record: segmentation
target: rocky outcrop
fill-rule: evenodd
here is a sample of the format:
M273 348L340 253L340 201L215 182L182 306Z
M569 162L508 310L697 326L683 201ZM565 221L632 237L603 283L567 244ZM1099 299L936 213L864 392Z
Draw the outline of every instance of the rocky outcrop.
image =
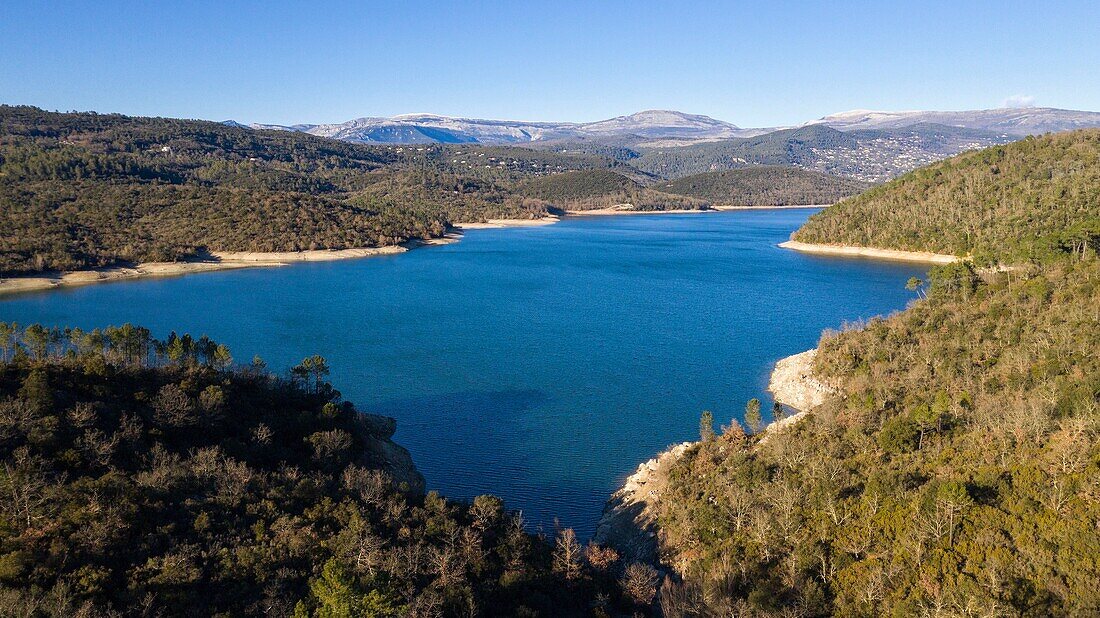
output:
M827 397L835 393L836 389L818 379L814 374L814 362L817 352L816 348L781 359L777 362L770 377L768 389L773 395L774 399L781 404L802 412L808 411L824 402Z
M363 428L365 447L364 464L383 470L390 475L396 485L409 494L422 495L425 490L425 479L416 467L408 450L391 440L396 430L396 419L384 416L371 414L360 414L360 422Z
M667 484L669 470L695 442L684 442L668 449L640 466L612 496L605 507L593 539L597 543L615 548L627 563L638 561L660 566L658 523L659 506ZM813 373L814 359L818 350L814 349L779 360L771 375L768 389L779 403L797 412L790 416L772 423L766 428L761 443L805 418L811 409L822 403L837 390L816 378Z
M596 543L612 547L618 551L626 564L637 561L659 566L659 548L657 519L660 500L667 484L667 472L694 443L684 442L670 448L652 459L640 465L634 473L627 478L622 488L613 495L606 505L593 538Z

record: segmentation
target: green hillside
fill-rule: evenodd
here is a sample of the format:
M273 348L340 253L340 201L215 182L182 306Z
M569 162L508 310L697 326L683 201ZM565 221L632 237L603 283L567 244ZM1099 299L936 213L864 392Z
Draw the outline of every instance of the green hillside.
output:
M865 183L788 166L758 166L746 168L698 174L659 184L653 187L663 192L689 196L725 205L774 206L816 204L830 204L863 191L869 186Z
M1057 253L1078 250L1100 236L1100 130L1082 130L1024 140L960 155L915 171L815 215L793 237L807 243L830 243L975 256L979 262L994 260L1012 262L1041 259Z
M519 194L544 201L564 210L589 210L629 204L636 210L704 209L710 206L708 201L690 196L672 195L644 187L630 178L608 169L589 169L526 179L517 183L516 190Z
M943 251L960 237L948 222L970 226L972 247L1004 260L1028 253L1043 239L1040 261L1005 272L976 270L969 262L933 268L927 282L910 281L919 298L903 313L821 336L815 376L837 390L800 422L763 442L734 420L715 438L709 433L675 465L659 504L664 553L683 578L661 595L665 616L731 615L956 616L1084 616L1100 608L1100 533L1100 358L1094 352L1100 348L1100 258L1096 232L1080 244L1081 223L1098 214L1097 131L1085 131L1035 139L964 156L925 169L822 212L795 236L801 240L850 243L865 231L877 246ZM903 207L903 212L887 213L886 205Z
M615 193L632 191L640 189L641 185L622 175L607 169L596 169L570 172L548 176L525 179L517 184L517 190L524 195L548 201L556 200L569 201L593 198Z
M754 165L768 165L791 166L811 162L814 149L825 149L841 147L854 148L859 144L855 136L821 125L811 125L806 127L771 132L760 136L686 146L661 148L638 148L641 156L630 161L632 165L644 171L666 178L678 178L710 171L728 170Z

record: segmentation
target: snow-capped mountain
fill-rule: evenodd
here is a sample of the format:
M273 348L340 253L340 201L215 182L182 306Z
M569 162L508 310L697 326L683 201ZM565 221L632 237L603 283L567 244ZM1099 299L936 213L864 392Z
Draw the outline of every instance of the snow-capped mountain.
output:
M1019 136L1100 126L1100 113L1049 108L1026 107L965 111L901 111L897 112L862 110L856 110L829 115L806 124L823 124L844 131L864 129L895 129L925 123L968 128Z
M730 123L704 116L665 110L650 110L592 123L538 122L457 118L430 114L409 114L390 117L365 117L337 124L279 126L253 123L252 128L301 131L316 135L361 143L462 143L511 144L540 141L558 141L600 138L669 139L696 141L727 139L753 133Z
M576 130L583 135L592 137L610 135L633 135L649 138L686 138L721 139L741 136L744 132L741 128L733 124L703 115L698 115L666 110L648 110L626 116L622 116L606 120L577 125Z
M304 124L290 125L250 124L251 128L299 131L352 142L372 144L464 143L511 144L597 141L605 144L666 147L758 136L775 131L782 127L748 129L706 116L667 110L648 110L629 115L587 123L496 120L452 117L423 113L384 117L365 117L338 124ZM1001 136L1012 137L1100 126L1100 113L1049 108L1002 108L996 109L952 112L936 111L884 111L856 110L829 115L800 126L823 125L846 132L862 130L907 131L930 126L985 132L984 138Z

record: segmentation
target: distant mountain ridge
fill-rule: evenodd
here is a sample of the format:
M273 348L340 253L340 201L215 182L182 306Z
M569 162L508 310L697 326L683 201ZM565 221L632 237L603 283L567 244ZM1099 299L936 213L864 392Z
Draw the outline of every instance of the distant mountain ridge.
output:
M365 117L338 124L300 124L294 125L250 124L250 128L299 131L359 143L461 143L506 144L632 137L635 141L651 139L718 140L755 134L760 131L745 130L733 124L704 116L668 110L647 110L633 114L589 123L520 121L462 118L423 113L384 117ZM226 122L240 125L234 121Z
M253 123L250 128L298 131L363 144L412 144L443 143L518 144L540 142L594 142L646 146L672 146L758 136L791 127L746 128L707 116L670 110L647 110L633 114L589 123L541 121L519 121L452 117L425 113L407 114L390 117L363 117L342 123L279 125ZM960 111L887 111L855 110L829 115L800 126L823 125L842 131L875 130L893 130L929 124L1001 134L1014 137L1100 126L1100 112L1095 112L1032 107ZM234 126L242 126L234 121L225 121Z
M867 129L897 129L925 123L1003 133L1018 137L1100 126L1100 112L1094 112L1034 107L962 111L907 111L895 112L864 110L854 110L830 115L806 124L822 124L844 131Z

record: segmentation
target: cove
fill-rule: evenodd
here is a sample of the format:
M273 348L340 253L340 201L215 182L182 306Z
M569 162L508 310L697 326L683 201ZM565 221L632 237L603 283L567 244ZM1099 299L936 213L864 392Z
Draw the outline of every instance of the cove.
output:
M431 488L456 499L491 492L522 512L533 528L574 527L583 539L591 534L607 497L636 466L672 443L696 438L700 411L711 410L719 424L741 416L747 399L760 396L767 411L771 403L764 391L774 361L815 346L822 330L904 308L913 295L904 288L907 278L924 273L921 265L802 254L777 248L815 209L787 209L698 214L569 218L549 227L469 230L459 243L421 249L398 255L76 287L0 299L0 320L91 328L128 322L148 326L158 338L173 330L207 335L230 346L238 363L259 355L275 370L283 370L311 354L325 355L332 367L331 381L357 408L398 418L397 441L408 448Z

